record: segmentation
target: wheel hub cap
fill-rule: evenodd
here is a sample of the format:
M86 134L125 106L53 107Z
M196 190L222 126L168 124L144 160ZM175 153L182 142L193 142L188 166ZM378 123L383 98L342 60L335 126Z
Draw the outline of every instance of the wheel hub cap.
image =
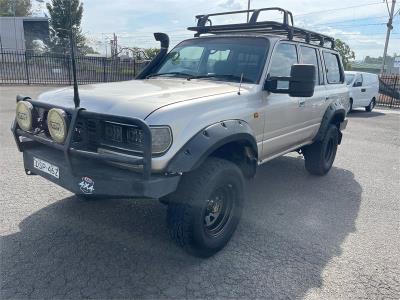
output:
M207 201L204 214L204 228L206 232L210 235L215 236L219 234L225 226L230 217L233 206L235 196L234 190L231 184L229 184L215 190Z
M213 209L212 208L213 213L218 213L220 210L220 205L218 204L214 204Z

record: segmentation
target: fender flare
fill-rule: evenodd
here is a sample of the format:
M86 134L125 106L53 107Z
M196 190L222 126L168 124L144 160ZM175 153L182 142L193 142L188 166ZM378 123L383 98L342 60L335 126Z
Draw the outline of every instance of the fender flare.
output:
M241 120L225 120L209 126L200 131L194 136L176 153L167 166L166 171L169 173L184 173L195 169L203 163L209 155L221 147L232 142L243 142L246 146L251 148L254 156L257 160L258 154L257 142L254 137L253 132L248 123Z
M334 101L336 102L331 103L326 110L322 119L320 127L317 134L314 139L314 141L320 141L324 138L326 130L327 130L330 124L338 124L342 123L345 119L346 115L346 111L344 107L339 101ZM340 143L341 137L341 133L340 132L339 145Z

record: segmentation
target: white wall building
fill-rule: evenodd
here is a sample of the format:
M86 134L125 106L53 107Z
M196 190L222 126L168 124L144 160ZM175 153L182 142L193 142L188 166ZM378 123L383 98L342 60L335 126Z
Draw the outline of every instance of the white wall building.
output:
M37 40L41 40L45 42L49 37L49 29L48 18L42 17L0 17L0 52L13 51L24 51L32 48L32 41Z

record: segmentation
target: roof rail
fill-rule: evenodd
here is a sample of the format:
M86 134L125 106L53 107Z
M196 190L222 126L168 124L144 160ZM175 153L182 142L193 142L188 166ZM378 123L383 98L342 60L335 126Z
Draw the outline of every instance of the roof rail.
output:
M195 37L198 37L202 34L213 34L236 33L252 33L271 34L275 35L286 36L289 40L298 39L310 44L313 43L318 43L319 46L324 47L326 43L330 43L330 48L335 49L335 39L332 37L294 26L293 15L290 11L277 7L270 7L268 8L233 11L228 12L216 13L196 16L197 22L197 26L187 28L191 31L196 31ZM217 25L213 25L210 17L217 16L237 14L243 14L245 13L252 13L251 17L244 23ZM258 21L259 16L262 11L277 11L283 13L283 18L282 22L272 21Z

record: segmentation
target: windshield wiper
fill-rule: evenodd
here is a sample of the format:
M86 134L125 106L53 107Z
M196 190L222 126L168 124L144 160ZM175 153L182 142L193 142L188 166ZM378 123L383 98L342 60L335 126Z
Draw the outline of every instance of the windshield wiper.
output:
M192 76L188 79L192 79L211 78L215 78L228 79L232 79L239 82L242 80L242 82L254 83L254 81L248 78L236 75L230 74L208 74L206 75L202 75Z
M193 75L181 72L167 72L163 73L158 73L148 74L150 75L146 76L146 79L153 77L168 75L175 75L182 76L186 78L191 78L192 76Z

